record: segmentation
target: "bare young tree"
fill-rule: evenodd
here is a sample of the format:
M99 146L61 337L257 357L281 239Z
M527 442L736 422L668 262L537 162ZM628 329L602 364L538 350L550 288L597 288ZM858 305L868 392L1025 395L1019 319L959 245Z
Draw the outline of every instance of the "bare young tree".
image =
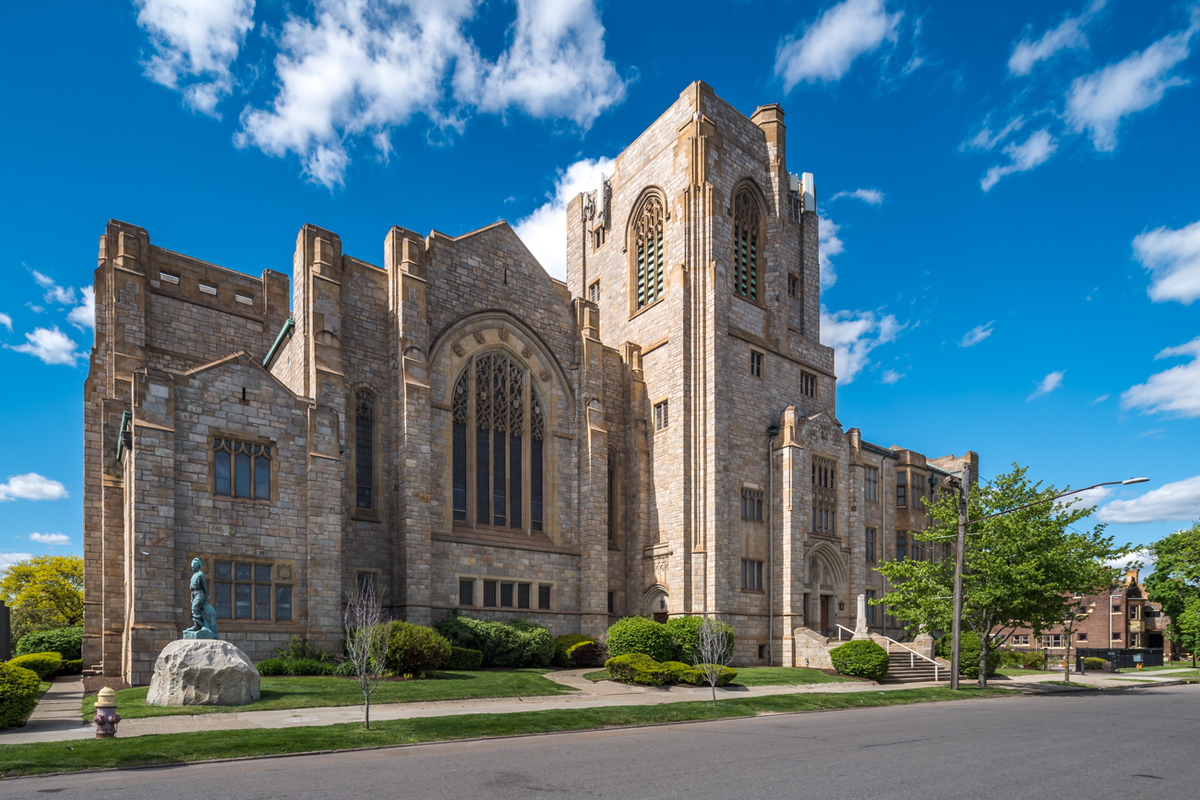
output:
M715 689L723 669L727 667L733 656L733 639L730 628L715 616L711 617L706 616L700 623L697 630L698 640L696 655L699 663L695 665L711 687L714 706L716 702Z
M385 622L381 601L370 582L363 582L349 600L344 613L345 645L348 659L353 665L355 677L364 696L365 712L365 729L370 730L370 699L382 679L385 671L388 645L388 627Z

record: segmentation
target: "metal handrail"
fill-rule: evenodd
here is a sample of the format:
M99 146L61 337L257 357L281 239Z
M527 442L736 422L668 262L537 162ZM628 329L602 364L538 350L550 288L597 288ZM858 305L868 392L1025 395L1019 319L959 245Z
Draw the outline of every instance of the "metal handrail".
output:
M872 634L872 636L880 636L886 640L889 644L886 650L890 655L890 649L893 644L910 653L910 667L915 667L915 658L920 658L933 664L935 671L935 682L939 681L940 665L936 660L924 655L905 645L885 635L879 634ZM838 641L842 640L841 632L843 631L850 633L852 638L855 632L845 627L840 624L834 623L838 629Z

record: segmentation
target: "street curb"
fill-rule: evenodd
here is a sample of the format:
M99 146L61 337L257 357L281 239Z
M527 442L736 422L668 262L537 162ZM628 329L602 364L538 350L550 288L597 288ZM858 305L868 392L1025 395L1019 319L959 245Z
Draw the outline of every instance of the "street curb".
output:
M1012 694L908 703L890 706L852 707L776 712L760 712L752 715L723 717L718 719L694 720L587 728L563 731L548 731L520 734L464 738L360 747L209 759L171 763L99 768L6 777L0 775L0 783L13 780L36 779L100 773L185 767L197 765L361 752L465 743L498 741L550 736L657 728L783 716L886 709L935 704L945 702L983 701L997 699L1010 699L1024 694L1016 691Z

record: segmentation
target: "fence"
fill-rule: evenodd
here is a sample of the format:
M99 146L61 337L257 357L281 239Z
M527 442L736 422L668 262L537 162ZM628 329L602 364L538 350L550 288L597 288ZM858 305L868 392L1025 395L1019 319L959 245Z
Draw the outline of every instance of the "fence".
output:
M1147 649L1113 649L1079 648L1075 650L1077 671L1083 668L1082 659L1087 658L1102 658L1109 663L1112 669L1136 669L1139 664L1143 667L1163 667L1163 649L1159 648Z

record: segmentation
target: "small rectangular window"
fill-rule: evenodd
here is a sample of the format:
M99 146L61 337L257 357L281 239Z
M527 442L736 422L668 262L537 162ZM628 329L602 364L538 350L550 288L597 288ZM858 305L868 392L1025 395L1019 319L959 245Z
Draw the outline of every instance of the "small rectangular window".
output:
M763 353L755 350L750 350L750 373L751 377L762 378L763 357Z
M1088 638L1088 634L1085 632L1081 632L1077 634L1077 640L1081 642L1085 642Z
M788 278L788 296L795 298L798 296L798 276L789 273Z
M817 377L807 372L801 372L800 379L800 391L802 396L813 398L817 398Z
M483 581L483 607L497 607L497 581Z
M1116 603L1112 605L1112 613L1121 613L1121 603Z
M271 497L271 446L217 438L213 442L213 491L215 495L269 501Z
M878 468L874 467L866 467L864 471L864 499L868 502L878 502Z
M1119 632L1114 632L1112 635L1112 641L1120 641L1121 639L1121 633Z
M372 571L358 571L356 574L356 583L359 594L369 591L377 595L376 573Z
M531 598L531 585L527 583L520 583L517 588L517 607L520 609L529 609Z
M876 563L876 554L875 550L876 540L876 528L865 528L865 561L868 563Z
M749 521L759 522L763 521L763 492L758 490L754 490L747 488L743 488L741 492L741 519Z
M474 579L459 579L459 606L474 606L474 589L475 583Z
M896 478L896 507L906 507L907 503L907 476L905 472L898 472Z
M669 400L664 400L654 405L654 427L656 431L662 430L667 428L669 424Z
M292 620L292 586L278 585L275 587L276 595L276 621L288 621Z
M758 656L758 660L764 660L766 657L766 646L761 644L757 646Z
M607 610L610 615L615 613L615 593L610 590L607 594Z
M596 280L590 284L588 292L588 298L590 302L599 305L600 301L600 281Z
M543 584L538 586L538 608L541 610L549 610L551 606L551 586Z
M512 607L514 603L514 584L510 583L501 583L500 588L500 607Z
M871 604L876 600L876 590L866 590L866 621L868 626L872 626L876 625L876 606Z
M762 591L763 583L763 570L764 562L748 560L743 559L741 562L741 589L747 591Z

